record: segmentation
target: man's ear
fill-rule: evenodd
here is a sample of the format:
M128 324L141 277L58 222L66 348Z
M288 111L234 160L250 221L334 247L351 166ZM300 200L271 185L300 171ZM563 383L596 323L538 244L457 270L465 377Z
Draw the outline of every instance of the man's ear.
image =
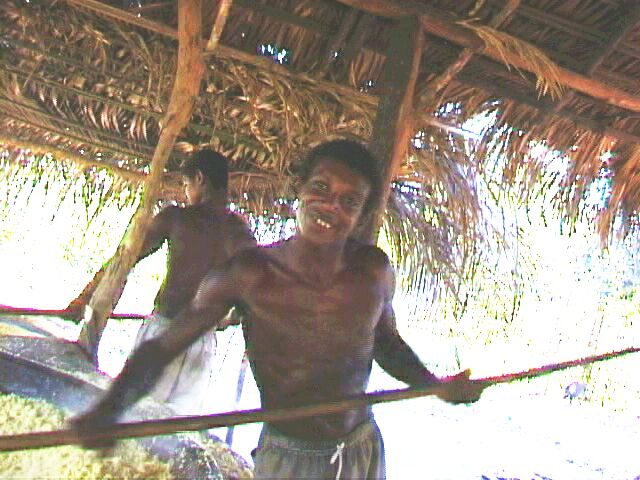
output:
M203 173L199 170L197 170L195 174L195 180L197 184L203 185L205 182L205 178Z
M291 180L289 185L289 189L292 194L297 197L299 193L299 189L302 183L299 178L295 178Z

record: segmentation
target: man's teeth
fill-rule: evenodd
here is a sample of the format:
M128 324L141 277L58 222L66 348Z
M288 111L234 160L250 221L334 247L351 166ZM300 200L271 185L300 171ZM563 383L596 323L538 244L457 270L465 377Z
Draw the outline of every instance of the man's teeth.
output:
M333 227L328 223L320 218L316 218L316 223L324 228L329 229Z

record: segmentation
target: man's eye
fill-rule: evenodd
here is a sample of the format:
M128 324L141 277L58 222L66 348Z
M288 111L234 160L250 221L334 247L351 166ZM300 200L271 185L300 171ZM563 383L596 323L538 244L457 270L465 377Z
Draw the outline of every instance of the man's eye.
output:
M348 208L353 209L358 207L361 201L357 198L348 196L350 197L345 197L342 202L344 206Z

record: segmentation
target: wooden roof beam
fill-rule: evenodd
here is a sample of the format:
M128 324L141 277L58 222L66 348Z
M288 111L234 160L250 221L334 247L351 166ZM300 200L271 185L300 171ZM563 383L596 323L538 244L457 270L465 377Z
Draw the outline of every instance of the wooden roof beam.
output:
M571 35L600 45L608 40L608 34L587 25L582 25L567 18L540 10L527 5L522 5L517 14L529 19L534 20ZM626 42L621 42L615 47L619 52L636 58L640 58L640 50L636 45ZM489 3L496 6L501 6L504 0L489 0Z
M451 80L465 67L474 55L478 52L478 48L465 48L449 66L423 89L416 103L419 109L433 109L437 105L431 105L436 98L439 92L448 85ZM489 22L490 26L497 29L509 20L521 3L521 0L508 0L504 8Z
M116 20L135 25L156 33L176 39L178 38L177 30L171 27L152 20L149 20L143 17L139 17L134 13L108 5L97 0L65 0L67 3L93 11L99 14Z
M494 83L488 80L477 77L465 76L463 73L459 78L459 82L472 87L479 88L497 97L504 97L536 109L543 115L554 115L573 122L578 128L598 132L625 142L634 143L640 145L640 136L605 125L589 118L583 117L567 111L561 110L557 112L552 111L554 104L542 102L534 97L503 86L498 86Z
M636 5L627 11L623 11L623 7L620 7L620 15L618 23L613 34L599 50L597 54L586 68L585 73L591 77L605 59L615 51L618 46L623 40L635 27L640 21L640 3L636 3Z
M29 73L14 69L5 65L0 62L5 71L21 76L27 81L40 84L45 86L67 92L77 96L93 100L107 105L111 105L136 114L144 115L159 121L165 116L161 113L135 106L125 102L102 96L66 85L37 77ZM213 129L201 123L189 122L186 127L187 128L201 134L218 138L219 140L232 142L236 144L241 144L247 147L258 150L263 149L262 145L254 140L217 128ZM54 118L61 120L59 117Z
M623 11L623 7L620 7L620 12L617 26L613 29L614 33L603 46L599 48L588 63L582 69L587 76L592 77L594 73L602 63L615 49L620 42L640 21L640 4L638 4L628 12ZM574 90L568 92L560 99L555 104L550 114L555 114L566 106L575 96Z
M309 30L317 34L324 35L333 35L335 32L330 29L326 25L308 18L299 16L291 13L283 9L268 5L259 3L252 0L235 0L234 5L243 9L252 11L277 20L281 22L286 23Z
M95 167L108 169L123 180L136 184L143 183L148 173L129 170L100 160L94 160L72 152L46 144L42 144L12 136L8 137L0 134L0 144L9 147L27 150L40 155L51 154L58 161L70 160L74 164L89 168ZM181 190L181 177L178 172L168 172L163 175L161 191L161 198L165 199L185 201L183 194L177 199L175 195L176 190ZM246 183L247 179L265 179L269 184L268 175L263 172L246 172L229 172L229 181L230 189L241 188Z
M499 51L491 45L484 45L481 39L470 30L455 22L450 15L444 14L410 0L403 1L401 5L395 0L339 0L340 2L377 14L386 11L389 16L397 16L398 11L407 16L419 15L424 30L434 35L438 36L467 48L477 48L479 53L500 62L507 62L516 67L526 71L531 71L531 65L525 60L512 53ZM565 86L579 91L592 97L604 100L613 105L635 112L640 112L640 97L600 82L570 70L558 66L558 79Z
M343 53L341 68L337 75L338 79L344 78L348 78L350 66L364 45L367 38L376 19L374 16L365 13L359 17L359 18L349 42L347 43Z
M353 97L371 105L377 105L377 98L372 95L357 91L352 88L331 82L319 80L302 73L296 73L265 58L234 49L220 44L213 55L243 62L258 67L267 69L300 81L315 83L344 95ZM606 134L622 139L639 143L637 136L624 131L609 128ZM360 3L371 6L384 7L391 0L352 0L338 0L353 7L352 3ZM557 115L575 119L576 125L581 125L587 129L586 125L594 122L589 119L561 111ZM177 32L172 28L164 29L157 25L151 25L151 30L173 38L177 38ZM123 16L120 20L147 28L137 22L138 18L134 15L130 14ZM463 81L463 83L490 91L488 85L484 87L475 82ZM505 90L505 95L517 101L517 92L510 92ZM429 118L422 119L439 128L439 122ZM84 4L84 0L65 0L71 3ZM104 5L94 0L85 0L96 4ZM103 13L101 8L95 8L96 13ZM415 7L415 2L406 0L407 4L412 3ZM401 11L407 13L407 8L403 7ZM421 3L418 8L425 8ZM157 22L147 21L152 24ZM600 125L601 129L606 128Z
M361 13L358 10L349 8L345 17L341 23L337 34L330 39L323 55L317 71L321 78L325 76L331 64L336 60L338 53L344 45L349 34L352 30L358 19Z
M31 118L27 120L14 114L4 111L3 115L23 124L41 131L44 133L52 133L70 141L89 146L93 146L105 151L119 155L132 156L130 157L143 156L138 152L132 151L129 146L121 142L115 142L110 139L106 141L113 143L101 143L100 132L96 132L97 138L89 140L85 137L78 135L74 135L71 131L61 130L51 126L53 124L49 123L43 125ZM5 101L0 98L0 105ZM41 117L46 119L47 115L41 115ZM59 121L55 117L51 117L55 121ZM85 131L91 131L91 129L84 128ZM71 121L65 124L71 125ZM115 148L113 144L117 145Z
M177 31L172 28L154 21L141 19L129 12L108 6L96 0L64 0L70 3L85 7L101 15L114 18L124 22L129 23L172 38L177 38ZM431 14L433 9L422 4L418 4L411 0L403 0L403 5L394 9L389 10L389 5L394 6L393 0L337 0L342 3L356 7L360 4L362 10L369 8L371 12L385 16L398 16L402 13L406 14L417 11L424 11ZM267 59L222 45L219 46L214 55L241 61L256 66L281 73L285 75L296 76L291 71L272 62ZM610 88L614 94L621 91L625 96L625 100L629 101L634 105L640 103L640 99L614 87L609 87L596 80L592 80L597 85L599 93L606 97ZM461 27L454 30L473 45L482 46L479 39L469 31ZM331 87L347 95L353 95L354 91L352 88L333 83ZM447 14L437 13L437 18L445 21L455 22L455 18ZM433 34L448 40L448 35ZM612 77L610 73L603 72L603 77ZM396 12L396 15L384 15L390 12ZM309 81L317 81L313 78L308 76ZM502 58L496 58L497 62L502 62ZM518 12L524 7L520 6ZM238 2L247 0L235 0ZM625 109L625 106L617 105ZM634 107L632 111L638 111Z
M100 168L106 168L113 172L116 176L133 183L139 183L145 175L144 173L132 171L118 166L106 163L100 160L93 160L77 153L73 153L61 148L57 148L47 144L40 144L13 136L9 137L0 134L0 145L5 145L24 150L28 150L40 155L50 154L58 161L71 160L74 164L81 165L85 168L97 167Z
M157 10L161 10L169 7L173 7L175 5L175 1L171 0L167 0L165 1L160 1L152 3L147 3L140 6L129 6L128 10L136 13Z
M102 130L61 117L56 116L46 111L35 108L29 105L19 103L13 100L0 97L0 105L5 107L3 114L11 117L26 124L34 125L37 128L50 131L64 137L73 138L80 143L91 144L96 144L96 140L111 142L118 145L122 148L125 144L128 153L132 156L136 156L145 155L144 150L147 150L146 155L152 154L152 150L148 145L140 144L133 140L125 139L106 130ZM58 131L53 128L38 124L34 122L34 118L46 120L46 125L52 125L59 124L70 130ZM86 134L92 134L96 136L92 139L83 136L75 137L70 132L73 131L80 131ZM140 152L129 149L129 145L134 145L139 146ZM18 116L20 111L29 113L28 117L24 116ZM108 145L96 145L101 148L108 149ZM13 115L10 111L14 111Z

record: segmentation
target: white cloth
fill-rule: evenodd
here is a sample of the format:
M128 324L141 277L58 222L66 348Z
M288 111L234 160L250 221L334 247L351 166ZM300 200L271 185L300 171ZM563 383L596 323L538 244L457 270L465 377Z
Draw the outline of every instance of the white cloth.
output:
M213 383L214 365L216 349L216 334L214 328L196 340L190 347L171 362L166 368L155 386L149 393L153 399L166 405L179 415L199 415L207 413L207 400L210 396L210 389ZM138 332L135 343L136 348L142 342L158 336L166 330L171 323L170 319L158 314L153 314L145 319Z

